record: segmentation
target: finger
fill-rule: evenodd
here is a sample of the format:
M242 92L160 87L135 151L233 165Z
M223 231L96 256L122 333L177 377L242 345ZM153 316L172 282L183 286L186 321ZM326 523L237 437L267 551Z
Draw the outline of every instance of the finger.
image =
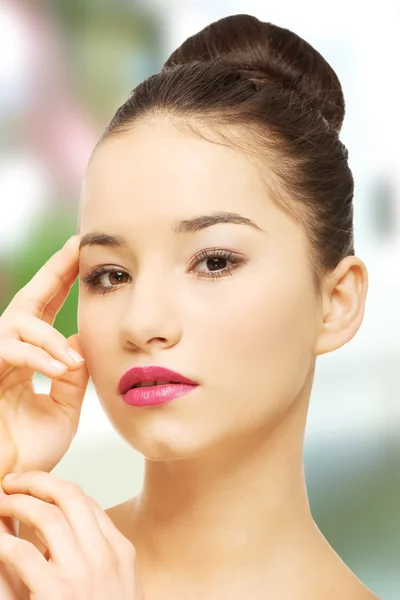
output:
M25 310L37 317L41 318L48 305L55 296L64 285L64 279L69 276L71 271L76 268L76 264L79 256L79 244L80 236L72 236L63 247L50 257L47 261L24 287L19 290L7 308L3 315L9 312L15 308Z
M65 373L69 369L66 365L55 360L44 350L38 347L21 341L16 339L4 340L0 343L0 355L3 359L4 363L3 369L0 368L0 372L3 377L3 371L11 366L14 367L26 367L31 369L51 378L59 376ZM3 395L5 390L1 391Z
M131 586L136 588L136 596L138 600L143 598L143 593L138 566L137 554L136 549L130 541L119 531L110 518L94 499L89 497L93 512L98 522L98 525L107 541L110 547L111 555L121 577L132 582ZM94 560L95 566L102 563L101 557Z
M69 275L64 278L62 286L53 298L47 305L42 315L41 319L47 323L53 325L56 317L61 308L64 304L69 294L72 287L76 280L79 273L79 265L78 260L75 265L71 270Z
M16 494L28 494L39 501L43 501L57 507L68 523L82 551L88 558L97 553L104 555L106 551L110 551L110 546L107 539L104 535L94 512L94 500L89 498L78 484L63 479L43 471L31 471L20 474L9 480L3 479L3 487L7 493Z
M132 544L117 528L109 516L93 498L88 498L91 502L93 511L102 532L116 553L125 558L127 554L131 554L129 558L134 559L136 555L136 549Z
M73 371L69 371L62 376L57 378L53 377L51 384L49 395L53 401L63 408L66 413L75 424L77 429L79 423L80 413L87 389L90 375L85 361L80 368ZM74 334L68 338L69 345L79 353L82 353L79 343L79 334Z
M11 517L23 522L28 526L37 530L41 539L48 550L52 559L57 563L72 569L80 562L79 557L81 554L73 532L67 521L59 508L54 505L31 496L17 493L13 493L0 498L0 517ZM2 483L4 489L7 491L4 479Z
M74 359L75 353L69 346L66 338L56 329L49 324L37 318L33 318L25 313L21 313L17 320L16 333L21 341L41 348L47 352L51 357L65 364L70 368L75 369L83 360L78 361Z
M51 589L54 589L53 582L53 575L51 567L39 551L29 542L9 534L3 533L0 536L0 563L2 562L13 567L20 578L30 591L31 597L35 594L39 595L44 588L49 595L47 596L40 595L40 598L57 598L56 594L52 596Z

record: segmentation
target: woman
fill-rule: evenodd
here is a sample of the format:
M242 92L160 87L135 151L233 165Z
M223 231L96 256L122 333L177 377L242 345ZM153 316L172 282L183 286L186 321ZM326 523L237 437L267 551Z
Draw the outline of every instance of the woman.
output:
M24 581L24 594L38 600L53 598L187 599L362 600L376 599L337 555L317 527L310 512L302 461L302 445L317 356L340 348L354 337L363 319L368 280L365 264L353 254L353 179L339 134L344 116L344 99L337 75L319 53L294 33L243 14L219 20L184 42L168 60L161 71L138 86L115 115L92 154L83 184L78 232L16 296L0 319L1 473L17 472L16 479L4 480L0 511L6 533L0 537L0 559L3 563L3 585L11 599L16 575ZM75 434L89 373L103 408L117 432L146 458L142 493L104 512L80 487L48 474L66 453ZM79 272L78 333L67 340L51 326ZM36 370L53 379L49 396L34 395L32 376ZM84 357L84 362L74 363L68 347ZM22 526L15 536L15 518Z

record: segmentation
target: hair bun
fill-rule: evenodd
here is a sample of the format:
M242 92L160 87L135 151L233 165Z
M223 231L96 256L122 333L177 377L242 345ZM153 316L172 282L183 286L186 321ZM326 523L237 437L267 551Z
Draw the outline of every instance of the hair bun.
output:
M270 23L262 22L253 16L242 14L223 18L209 25L184 41L180 47L172 53L163 68L167 68L193 61L206 61L221 60L238 69L254 81L264 83L272 82L305 96L327 121L330 127L339 133L342 126L345 113L345 104L341 84L335 72L322 55L303 39L293 32Z

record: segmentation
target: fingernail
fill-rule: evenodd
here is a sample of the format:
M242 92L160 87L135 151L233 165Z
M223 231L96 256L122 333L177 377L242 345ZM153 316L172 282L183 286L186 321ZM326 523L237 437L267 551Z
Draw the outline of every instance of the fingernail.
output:
M55 369L60 372L64 371L67 367L67 366L62 363L58 361L53 359L49 359L49 362L51 366Z
M10 473L6 474L3 478L3 480L12 480L10 479L14 478L18 476L18 473Z
M68 353L71 358L77 363L79 363L84 362L84 358L80 355L74 350L72 348L68 348Z

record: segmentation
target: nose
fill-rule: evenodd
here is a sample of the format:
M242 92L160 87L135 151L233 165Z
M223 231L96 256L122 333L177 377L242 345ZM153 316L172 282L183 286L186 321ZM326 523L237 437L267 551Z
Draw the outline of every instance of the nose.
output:
M140 349L146 352L155 346L164 348L168 348L176 344L181 336L181 329L179 317L180 312L177 303L177 296L176 289L170 279L169 283L165 277L153 276L146 279L137 277L131 292L127 297L127 301L122 308L123 312L120 316L119 329L122 347Z

